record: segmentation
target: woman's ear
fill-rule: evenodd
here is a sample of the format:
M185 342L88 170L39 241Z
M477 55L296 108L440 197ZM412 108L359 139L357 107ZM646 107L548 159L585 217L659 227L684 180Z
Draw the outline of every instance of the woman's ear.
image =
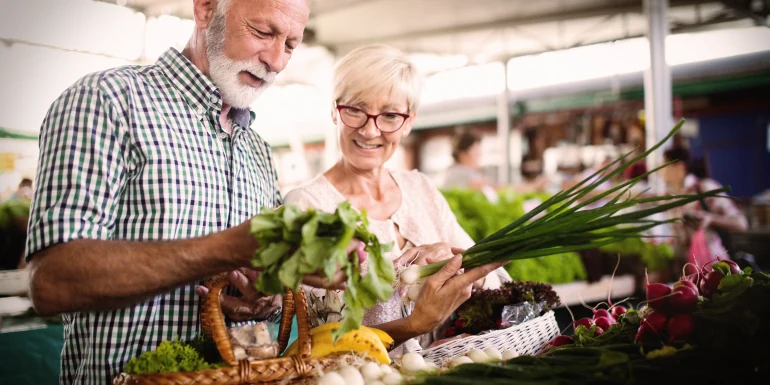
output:
M337 122L337 118L338 112L333 106L330 112L331 112L331 117L332 121L336 126Z
M409 135L412 129L416 116L416 112L413 112L404 124L404 126L402 130L402 137L405 137Z

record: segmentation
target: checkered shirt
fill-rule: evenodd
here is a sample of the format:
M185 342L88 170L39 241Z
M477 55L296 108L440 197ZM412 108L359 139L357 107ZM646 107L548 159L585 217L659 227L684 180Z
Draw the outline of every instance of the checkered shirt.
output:
M76 239L151 241L183 239L214 233L246 221L263 207L273 207L281 203L270 147L249 126L254 117L250 110L232 110L233 131L231 136L223 130L219 121L222 102L218 89L201 71L176 50L170 49L154 65L123 67L88 75L69 88L53 103L41 127L37 188L33 201L26 253L27 257L44 248ZM61 362L61 384L108 384L124 367L128 360L154 348L162 341L176 338L189 339L199 332L199 301L191 284L128 308L111 311L64 314L64 345Z

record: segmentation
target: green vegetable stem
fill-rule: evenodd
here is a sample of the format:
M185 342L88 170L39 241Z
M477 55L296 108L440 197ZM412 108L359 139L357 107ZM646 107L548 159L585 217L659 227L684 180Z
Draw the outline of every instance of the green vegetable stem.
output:
M603 183L642 159L661 146L678 131L685 120L681 120L665 138L643 153L622 164L622 160L630 157L633 152L624 155L571 188L556 194L526 214L478 242L463 254L463 268L471 268L498 261L510 261L591 249L618 242L630 237L639 237L641 233L661 224L674 222L674 219L661 221L646 219L650 215L663 212L708 197L713 197L730 190L726 187L691 195L678 195L643 198L631 195L631 188L644 178L668 165L663 165L585 200L581 200ZM432 275L442 268L446 261L420 266L419 277L423 278ZM585 209L588 205L603 199L610 199L608 203L599 208ZM626 209L641 205L649 207L625 213Z

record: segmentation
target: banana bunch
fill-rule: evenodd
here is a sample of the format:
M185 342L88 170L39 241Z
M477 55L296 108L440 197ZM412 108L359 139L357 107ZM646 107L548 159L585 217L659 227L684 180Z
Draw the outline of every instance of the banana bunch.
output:
M339 339L336 344L332 342L332 332L341 324L338 322L332 322L314 328L310 330L312 348L311 357L323 357L338 353L347 353L354 352L365 356L382 364L390 364L391 361L387 351L392 347L394 340L386 333L378 329L366 327L362 325L359 329L349 332ZM286 350L283 356L289 356L298 354L298 341L294 341Z

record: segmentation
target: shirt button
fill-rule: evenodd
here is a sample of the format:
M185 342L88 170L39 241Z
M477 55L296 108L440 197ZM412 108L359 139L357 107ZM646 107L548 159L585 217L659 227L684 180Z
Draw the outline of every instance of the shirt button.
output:
M224 140L225 139L226 139L228 135L225 133L219 133L218 136L219 138Z
M198 107L196 110L196 113L199 115L203 115L205 111L204 110L202 107Z

